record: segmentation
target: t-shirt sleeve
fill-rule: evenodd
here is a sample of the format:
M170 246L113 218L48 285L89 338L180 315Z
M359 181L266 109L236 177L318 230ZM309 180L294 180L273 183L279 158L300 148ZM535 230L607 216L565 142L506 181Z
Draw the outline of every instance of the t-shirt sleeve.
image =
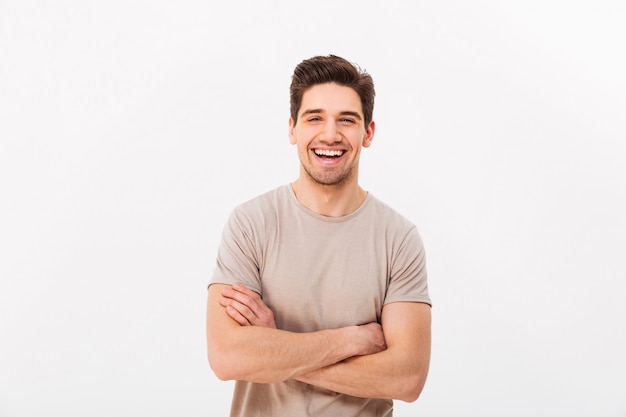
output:
M250 218L236 209L229 218L224 228L220 245L218 249L217 259L209 285L217 283L232 284L239 282L256 292L261 293L261 283L259 269L259 247Z
M384 304L395 302L420 302L432 305L429 294L427 280L426 261L424 247L420 236L416 227L412 227L401 242L392 259L391 266L391 271L389 279L389 284L385 298Z

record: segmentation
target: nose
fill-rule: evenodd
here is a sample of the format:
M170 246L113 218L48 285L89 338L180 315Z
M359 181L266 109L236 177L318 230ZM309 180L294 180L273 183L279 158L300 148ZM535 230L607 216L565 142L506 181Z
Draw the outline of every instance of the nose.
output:
M320 139L327 142L337 142L342 141L338 131L336 121L331 119L326 122L323 127L322 131L320 135Z

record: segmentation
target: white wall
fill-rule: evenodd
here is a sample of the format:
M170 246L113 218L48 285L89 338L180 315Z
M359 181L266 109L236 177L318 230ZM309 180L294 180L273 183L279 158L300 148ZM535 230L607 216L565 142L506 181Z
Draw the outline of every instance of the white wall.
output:
M377 138L362 158L362 185L418 223L427 248L434 319L432 370L422 397L414 404L397 403L397 416L626 416L625 250L626 246L626 106L625 7L622 1L342 1L296 2L118 1L2 1L0 6L0 416L199 416L227 414L232 384L217 381L206 364L204 332L205 291L223 224L233 205L297 177L297 157L287 138L288 87L293 66L312 55L336 53L360 64L374 76L377 88Z

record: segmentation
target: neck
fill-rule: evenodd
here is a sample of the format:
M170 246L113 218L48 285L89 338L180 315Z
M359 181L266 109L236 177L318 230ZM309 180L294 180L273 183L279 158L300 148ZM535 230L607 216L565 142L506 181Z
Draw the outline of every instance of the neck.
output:
M367 192L356 183L349 182L345 184L337 185L323 185L301 177L291 184L293 190L299 202L309 209L319 214L330 217L339 217L347 215L355 211L363 202L367 196Z

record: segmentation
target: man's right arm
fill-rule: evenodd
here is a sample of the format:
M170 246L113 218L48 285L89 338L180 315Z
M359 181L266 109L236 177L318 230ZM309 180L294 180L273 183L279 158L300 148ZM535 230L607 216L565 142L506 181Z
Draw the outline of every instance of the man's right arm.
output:
M295 333L273 328L239 324L226 313L224 306L219 303L222 298L222 291L231 286L222 284L214 284L209 287L208 295L206 328L207 334L207 348L209 362L217 377L223 380L243 380L264 383L280 382L333 364L353 356L370 354L380 352L386 348L381 326L376 323L360 326L352 326L307 333Z

